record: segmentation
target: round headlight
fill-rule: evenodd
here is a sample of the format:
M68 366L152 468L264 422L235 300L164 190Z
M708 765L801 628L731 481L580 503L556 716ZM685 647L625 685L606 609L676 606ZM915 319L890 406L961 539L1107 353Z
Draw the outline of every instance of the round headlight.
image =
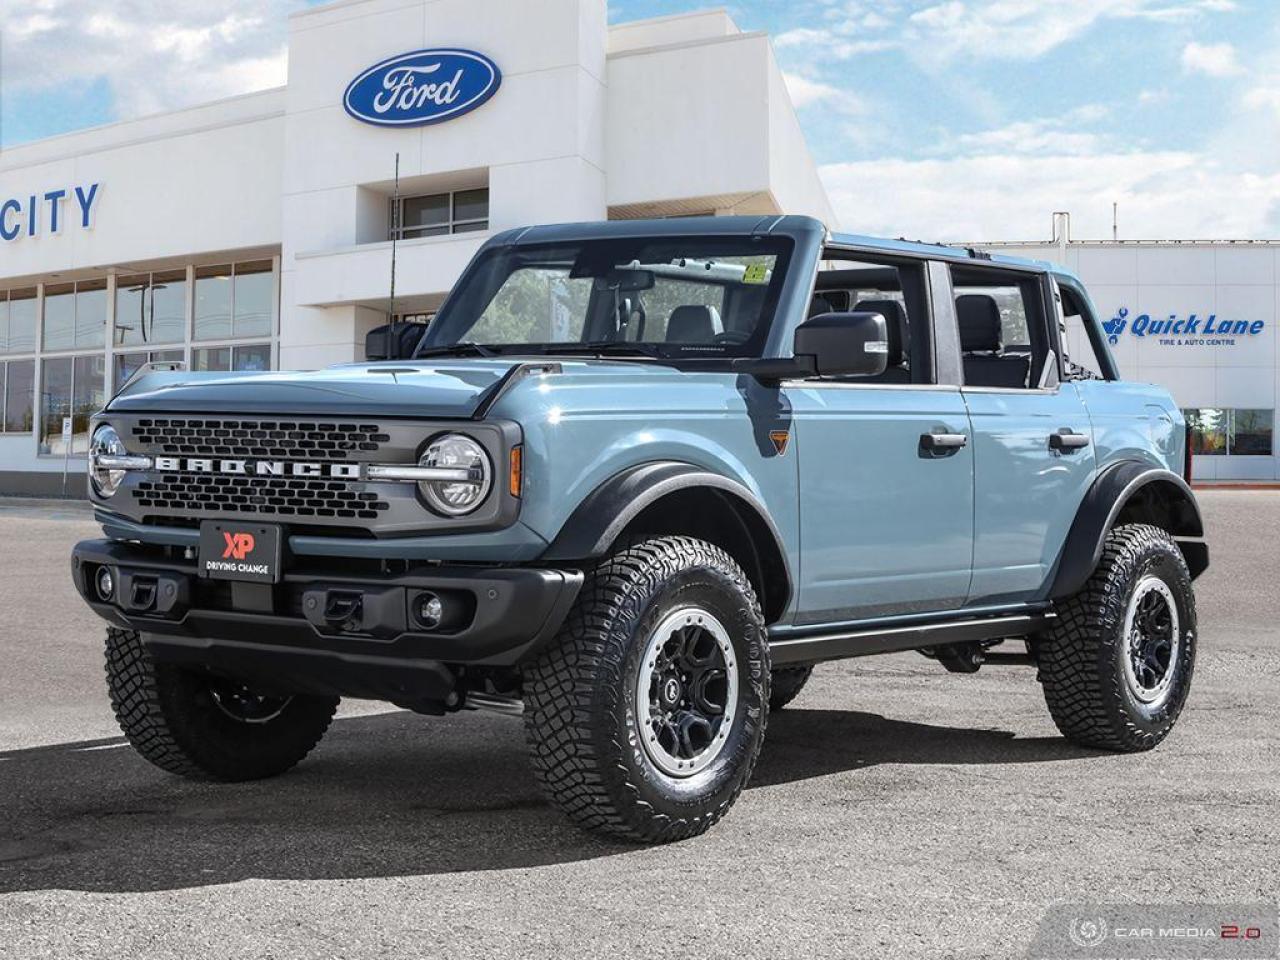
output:
M489 456L481 445L469 437L459 434L447 434L431 442L419 461L419 466L433 468L466 469L468 479L421 481L418 486L431 508L449 516L460 516L473 511L484 501L492 487L493 468Z
M104 424L97 429L93 435L89 456L89 472L92 484L96 493L103 498L109 498L116 492L125 475L125 471L117 469L113 470L104 469L99 462L103 456L118 457L125 456L128 452L123 442L114 428Z

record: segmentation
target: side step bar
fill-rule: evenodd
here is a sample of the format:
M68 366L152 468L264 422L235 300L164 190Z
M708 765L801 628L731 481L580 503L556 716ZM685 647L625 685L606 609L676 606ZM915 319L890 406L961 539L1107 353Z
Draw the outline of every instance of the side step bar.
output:
M886 628L882 627L814 633L801 637L789 636L769 641L774 665L813 662L906 651L955 643L1004 639L1032 634L1042 630L1056 617L1050 610L1002 616L935 622Z

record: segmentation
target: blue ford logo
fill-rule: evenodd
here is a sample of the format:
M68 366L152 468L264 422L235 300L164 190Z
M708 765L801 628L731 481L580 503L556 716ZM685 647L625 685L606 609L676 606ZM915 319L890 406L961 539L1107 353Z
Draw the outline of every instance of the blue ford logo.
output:
M479 53L458 49L429 49L402 54L374 65L355 78L344 92L344 107L350 115L366 123L385 126L415 126L441 122L456 118L482 105L496 92L501 83L501 73L493 61Z

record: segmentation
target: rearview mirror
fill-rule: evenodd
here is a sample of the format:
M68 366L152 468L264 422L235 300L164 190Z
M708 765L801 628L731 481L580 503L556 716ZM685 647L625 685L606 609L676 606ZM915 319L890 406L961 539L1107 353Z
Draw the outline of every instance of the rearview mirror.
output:
M797 359L810 358L816 376L875 376L886 371L889 349L886 318L881 314L873 312L824 313L808 319L795 330L794 351Z
M426 329L422 323L401 322L377 327L367 332L365 351L367 361L376 361L408 359L412 357Z
M652 271L637 269L612 269L604 276L596 278L594 285L597 292L617 291L623 293L638 292L653 289L656 283L655 275Z

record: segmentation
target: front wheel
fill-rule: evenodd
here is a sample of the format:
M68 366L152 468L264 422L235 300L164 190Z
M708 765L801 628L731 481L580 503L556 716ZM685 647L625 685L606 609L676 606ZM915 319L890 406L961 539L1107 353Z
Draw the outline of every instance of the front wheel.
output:
M258 692L240 682L172 664L154 662L139 633L109 627L106 648L106 671L111 703L121 729L136 751L159 768L193 779L233 781L260 779L282 773L301 761L319 741L329 725L339 702L337 698L298 695L274 696Z
M768 715L769 663L764 622L754 592L742 570L723 550L700 540L663 536L620 550L593 569L559 636L525 673L526 730L536 775L551 800L580 825L591 830L645 843L677 840L704 832L728 810L750 777L760 750Z
M1082 591L1060 604L1056 623L1038 646L1040 674L1046 700L1055 723L1066 738L1085 746L1128 752L1151 749L1168 735L1182 710L1190 689L1198 642L1194 593L1187 565L1175 541L1166 531L1152 526L1134 524L1117 527L1108 534L1099 565Z

